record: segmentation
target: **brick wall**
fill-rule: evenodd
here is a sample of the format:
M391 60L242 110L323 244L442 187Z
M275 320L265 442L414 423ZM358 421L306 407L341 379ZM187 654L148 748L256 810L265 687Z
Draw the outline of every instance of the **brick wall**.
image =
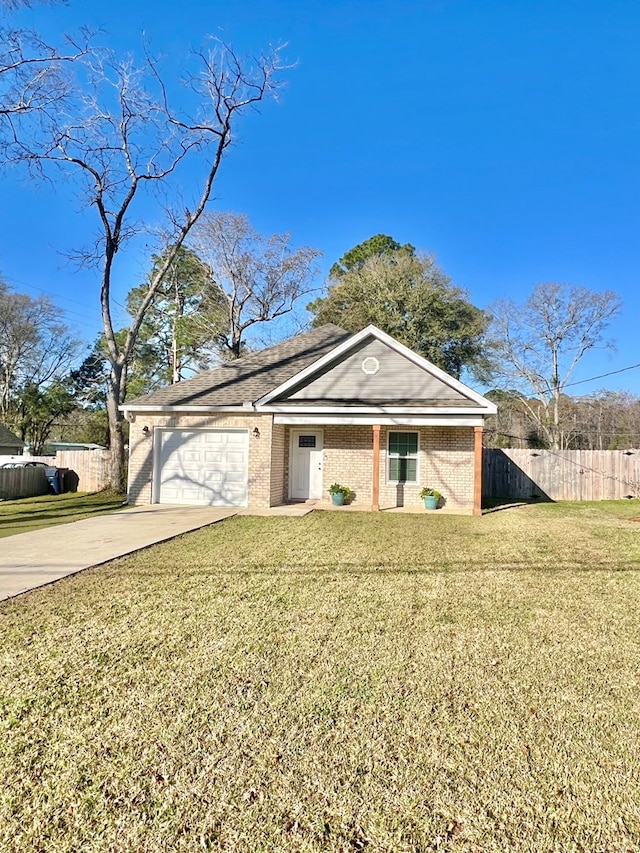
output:
M150 503L152 496L153 459L153 431L156 427L245 428L249 430L249 477L248 502L251 507L277 506L288 499L290 428L272 424L272 415L247 415L168 416L139 415L130 430L129 499L132 503ZM387 465L388 427L382 427L380 441L380 507L387 508L402 505L418 505L420 489L426 485L441 491L448 506L472 509L473 505L474 446L473 428L433 427L405 428L419 433L418 484L398 486L387 483ZM323 500L329 500L328 487L337 481L354 489L353 505L370 506L372 501L372 428L368 426L331 425L323 427ZM152 438L145 437L141 431L147 425L152 432ZM256 425L260 431L260 438L255 438L252 433Z
M330 485L336 482L350 487L354 492L353 505L372 505L372 465L373 461L372 430L370 426L331 425L324 427L323 478L323 500L328 501L330 498L327 491Z
M288 431L285 426L273 424L272 429L271 452L271 469L270 506L278 506L285 502L288 496L288 481L285 477L285 459L288 476Z
M182 415L138 415L130 430L129 470L128 475L128 494L130 502L139 504L150 503L152 499L153 455L153 432L158 427L207 428L244 428L249 430L248 489L248 505L254 507L268 507L271 502L272 476L271 471L272 415L248 415L218 415L213 414L200 416ZM151 437L146 437L142 431L146 425L151 431ZM260 438L255 438L252 433L256 425L260 431Z
M397 506L402 499L405 506L420 503L419 493L424 485L436 489L442 493L447 506L473 509L474 457L474 432L472 427L421 427L414 430L406 427L406 431L419 431L418 485L405 484L402 488L403 494L397 485L387 484L387 453L389 428L383 427L381 431L380 507Z
M406 431L418 431L419 437L418 483L399 486L387 482L387 467L388 427L382 427L380 439L380 507L386 508L404 505L414 505L420 502L419 493L424 485L441 491L448 506L471 509L473 505L474 448L473 428L434 427L406 428ZM355 491L354 504L372 504L372 467L373 461L372 430L370 426L324 426L323 494L326 500L328 486L335 481L348 486Z

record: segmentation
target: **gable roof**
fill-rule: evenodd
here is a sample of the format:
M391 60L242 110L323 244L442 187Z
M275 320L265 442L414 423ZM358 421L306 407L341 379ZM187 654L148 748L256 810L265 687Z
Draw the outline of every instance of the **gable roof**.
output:
M400 357L406 366L417 370L430 380L431 390L425 394L426 388L413 398L399 399L395 391L387 390L387 397L376 401L370 397L365 400L357 399L353 391L348 399L334 400L339 406L354 406L379 405L408 406L481 409L487 414L494 414L498 409L493 403L375 326L369 325L343 342L317 361L313 363L257 401L258 406L273 405L307 405L312 402L307 395L300 395L300 389L307 389L324 373L327 377L333 369L372 340Z
M25 446L25 442L23 441L10 431L9 428L2 424L0 424L0 446L22 448Z
M334 325L328 324L268 348L126 403L121 408L125 411L207 411L239 409L297 413L307 412L401 412L482 415L494 414L497 406L373 325L353 335ZM386 359L384 381L363 385L364 375L357 360L371 351L371 344L378 348L375 352ZM351 373L345 386L345 373Z
M124 404L123 410L158 406L233 407L256 401L295 376L311 364L320 359L351 336L348 332L332 324L328 324L255 353L251 353L241 358L149 394L137 398Z

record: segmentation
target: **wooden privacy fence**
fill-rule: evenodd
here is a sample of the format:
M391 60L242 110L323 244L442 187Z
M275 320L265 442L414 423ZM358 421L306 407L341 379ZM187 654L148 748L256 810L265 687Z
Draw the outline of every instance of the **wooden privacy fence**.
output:
M65 486L67 490L92 492L101 491L110 485L110 474L111 454L109 450L99 449L97 450L80 450L60 451L54 456L32 456L27 454L20 456L0 456L0 465L5 462L41 461L49 466L68 469L76 475L68 477ZM45 488L43 492L34 492L29 495L20 495L23 497L47 493Z
M67 468L75 472L78 477L77 490L91 492L101 491L109 486L110 482L109 474L110 472L111 454L109 450L75 450L71 451L58 451L52 464L59 468Z
M0 500L11 500L47 494L49 486L44 467L22 467L20 468L0 468Z
M574 450L495 449L486 447L483 452L483 496L491 498L570 500L593 501L640 497L640 450L610 451Z

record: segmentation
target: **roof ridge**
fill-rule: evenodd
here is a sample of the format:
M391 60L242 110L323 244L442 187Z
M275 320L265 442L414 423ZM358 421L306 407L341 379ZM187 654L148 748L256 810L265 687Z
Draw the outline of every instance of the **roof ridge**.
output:
M328 323L295 335L259 350L254 350L239 358L219 365L220 368L228 365L233 366L253 357L259 356L263 356L273 350L280 348L285 344L290 345L294 342L297 343L306 339L313 335L323 331L327 333L330 331L334 333L349 334L346 330L332 323Z
M295 341L296 349L298 344L306 340L312 335L316 334L323 331L348 335L351 334L346 330L332 323L328 323L321 326L293 336L285 339L262 349L257 350L253 350L238 358L223 362L204 371L200 371L182 382L187 382L198 377L202 377L213 373L221 369L239 367L241 368L253 359L258 358L268 357L270 352L282 348L284 345L291 346Z

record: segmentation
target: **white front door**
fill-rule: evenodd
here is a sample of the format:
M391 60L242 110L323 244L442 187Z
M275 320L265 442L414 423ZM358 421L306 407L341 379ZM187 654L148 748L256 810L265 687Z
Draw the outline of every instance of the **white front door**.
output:
M299 500L318 499L322 498L322 487L323 435L322 430L300 430L291 430L290 477L290 498Z

